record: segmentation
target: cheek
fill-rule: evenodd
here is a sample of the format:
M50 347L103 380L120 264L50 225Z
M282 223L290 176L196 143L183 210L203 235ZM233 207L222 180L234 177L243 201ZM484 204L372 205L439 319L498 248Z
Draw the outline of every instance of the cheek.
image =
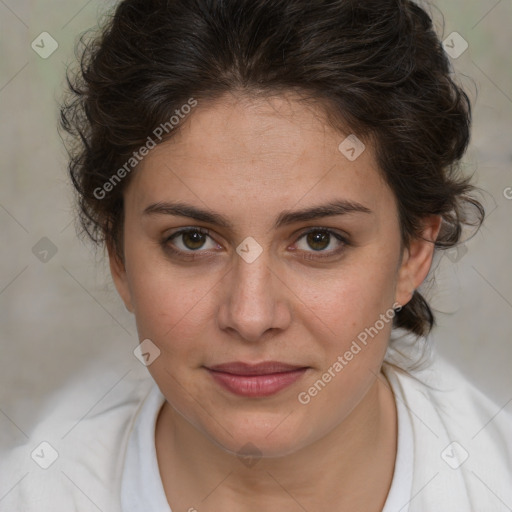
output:
M291 287L296 293L305 307L311 311L311 321L323 326L330 337L339 340L337 344L342 345L354 337L366 328L372 325L384 314L390 310L394 301L396 277L396 267L393 255L387 254L382 255L372 254L352 258L343 265L327 274L311 273L300 276L289 276L296 282Z
M140 336L148 337L154 340L158 344L170 339L175 340L178 345L190 345L189 341L197 337L198 331L208 315L207 305L209 301L208 292L209 288L203 283L199 283L164 273L147 272L135 279L133 288L136 298L134 311Z
M146 247L137 248L134 244L127 256L129 280L138 332L141 339L149 338L163 350L180 350L180 347L193 347L192 340L198 337L198 331L204 323L211 307L211 297L215 283L215 272L200 273L171 265L158 249ZM172 344L165 340L173 340Z
M302 291L305 304L314 311L309 329L314 332L317 343L322 346L322 366L302 387L299 402L305 406L312 417L325 417L328 410L329 419L325 423L334 424L343 420L349 412L362 398L374 381L385 355L392 326L394 314L392 307L394 301L395 265L392 254L389 258L381 253L379 257L363 258L349 267L348 265L334 276L321 282L312 280ZM333 408L333 402L339 405Z

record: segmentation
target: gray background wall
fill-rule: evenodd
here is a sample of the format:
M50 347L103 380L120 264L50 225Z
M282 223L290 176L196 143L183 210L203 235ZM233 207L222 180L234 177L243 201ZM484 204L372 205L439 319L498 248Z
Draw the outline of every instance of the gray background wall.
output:
M142 378L146 371L131 354L138 342L134 322L117 297L101 254L76 239L72 218L71 190L67 181L65 153L56 131L57 104L64 81L65 63L72 59L74 39L92 24L111 2L73 0L0 0L0 125L0 225L2 233L0 283L1 344L0 361L0 430L12 443L29 436L33 425L44 415L52 394L76 382L79 393L68 405L77 419L85 415L109 392L126 379ZM470 48L452 62L475 103L473 139L465 161L466 172L475 174L476 183L485 190L483 197L490 214L482 231L458 251L436 259L436 287L429 292L439 323L431 341L472 380L502 406L512 398L512 340L512 238L511 234L512 196L512 142L511 138L512 98L511 32L512 4L511 0L446 0L438 5L445 18L444 37L456 30L468 43ZM47 32L58 42L58 48L49 58L42 58L30 46L40 33ZM39 52L49 51L49 39L42 48ZM47 261L40 261L47 249Z

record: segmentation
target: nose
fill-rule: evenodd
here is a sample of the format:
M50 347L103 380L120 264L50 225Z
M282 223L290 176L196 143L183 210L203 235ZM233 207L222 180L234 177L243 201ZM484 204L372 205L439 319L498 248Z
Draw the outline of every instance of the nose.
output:
M223 299L219 309L218 318L220 328L238 336L242 341L255 342L264 340L272 333L285 329L290 324L291 316L288 289L276 271L271 266L272 262L267 251L263 251L257 259L249 263L236 254L231 272L226 275L223 281Z

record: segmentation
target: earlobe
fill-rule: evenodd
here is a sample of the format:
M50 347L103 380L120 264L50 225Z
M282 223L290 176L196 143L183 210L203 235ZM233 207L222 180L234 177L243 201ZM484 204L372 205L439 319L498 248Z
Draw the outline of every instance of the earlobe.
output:
M396 290L395 300L402 305L406 304L412 299L414 292L422 283L427 276L431 266L435 248L435 240L437 239L441 226L442 218L438 214L424 218L423 223L423 229L420 237L413 238L410 242L409 247L405 248L402 256L402 262L399 269Z
M118 292L125 305L126 309L133 314L134 310L131 298L131 292L129 287L126 268L124 263L113 247L109 245L107 247L110 269L113 281Z

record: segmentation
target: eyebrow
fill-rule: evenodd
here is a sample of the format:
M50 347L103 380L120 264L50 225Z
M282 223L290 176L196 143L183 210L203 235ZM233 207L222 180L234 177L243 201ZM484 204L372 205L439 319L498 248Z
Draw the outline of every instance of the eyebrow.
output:
M369 214L373 213L369 208L357 202L340 199L328 203L324 205L316 206L305 209L294 211L283 211L276 219L274 225L274 229L295 223L352 213L364 213ZM149 206L144 210L143 215L150 215L159 214L186 217L228 229L233 231L233 226L231 222L223 216L212 211L198 208L189 204L178 202L158 202Z

